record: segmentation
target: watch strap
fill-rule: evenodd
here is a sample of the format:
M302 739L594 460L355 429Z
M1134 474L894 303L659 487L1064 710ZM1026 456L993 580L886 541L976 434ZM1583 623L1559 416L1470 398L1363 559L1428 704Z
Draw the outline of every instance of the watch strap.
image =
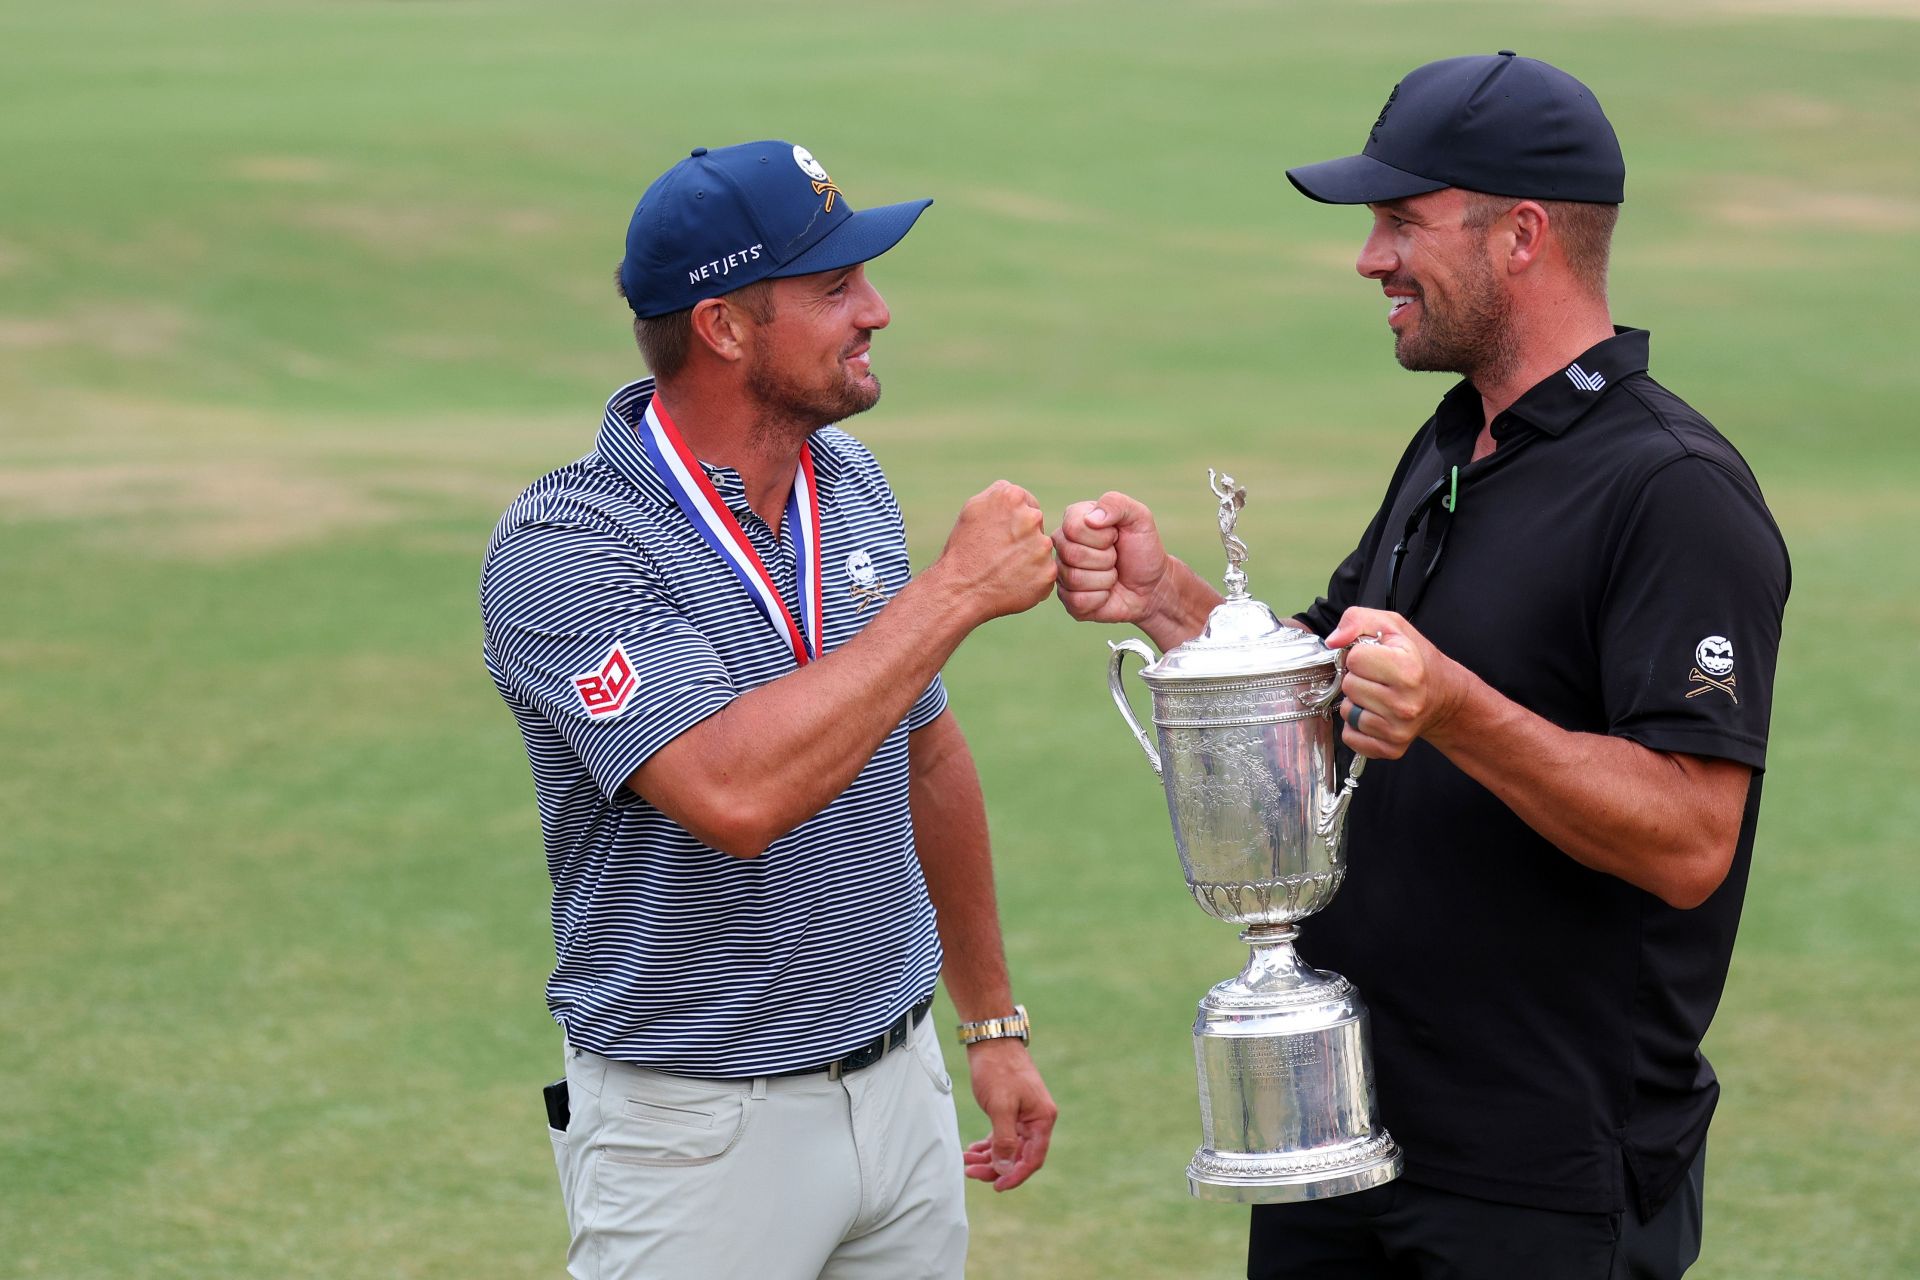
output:
M1025 1043L1030 1041L1030 1025L1027 1012L1023 1005L1016 1004L1012 1014L998 1017L960 1023L957 1029L959 1042L967 1046L993 1039L1016 1038Z

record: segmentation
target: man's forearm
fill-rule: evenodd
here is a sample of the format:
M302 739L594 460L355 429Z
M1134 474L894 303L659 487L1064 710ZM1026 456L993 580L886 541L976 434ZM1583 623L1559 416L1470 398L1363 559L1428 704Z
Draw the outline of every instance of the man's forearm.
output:
M1752 770L1736 762L1652 750L1621 737L1565 730L1508 698L1434 646L1404 616L1389 611L1352 606L1327 638L1329 646L1349 647L1341 716L1345 743L1371 758L1397 759L1418 739L1423 739L1500 800L1538 834L1581 864L1625 880L1682 909L1699 904L1724 880L1735 851Z
M1052 548L1031 493L1000 480L966 502L938 561L907 585L844 647L736 700L677 736L636 770L627 784L685 829L714 848L741 857L757 856L781 835L818 812L850 785L967 634L987 619L1028 609L1050 589L1054 580Z
M1213 608L1224 598L1178 557L1168 556L1166 571L1154 595L1150 614L1137 624L1163 652L1196 636L1204 627Z
M1617 736L1567 731L1511 701L1462 668L1466 682L1458 709L1423 735L1452 762L1495 795L1536 832L1583 865L1619 877L1681 908L1695 906L1724 880L1735 848L1752 770L1738 762L1659 752Z
M819 811L851 783L974 625L956 595L930 574L910 582L844 647L746 695L679 735L636 770L628 785L708 844L738 856L757 856L776 838Z

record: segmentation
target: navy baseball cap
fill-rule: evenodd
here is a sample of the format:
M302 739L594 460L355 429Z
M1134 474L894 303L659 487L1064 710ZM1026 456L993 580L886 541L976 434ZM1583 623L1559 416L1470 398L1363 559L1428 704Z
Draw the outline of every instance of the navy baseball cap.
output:
M1304 195L1327 204L1382 203L1453 186L1508 197L1616 204L1624 202L1625 165L1615 133L1594 96L1580 81L1547 63L1502 50L1499 54L1458 57L1428 63L1407 74L1393 89L1360 154L1286 170L1288 178Z
M635 316L650 318L672 313L765 279L806 274L851 266L881 255L902 239L931 200L925 199L855 211L821 165L805 148L776 139L714 149L698 147L654 182L638 202L629 225L619 278Z

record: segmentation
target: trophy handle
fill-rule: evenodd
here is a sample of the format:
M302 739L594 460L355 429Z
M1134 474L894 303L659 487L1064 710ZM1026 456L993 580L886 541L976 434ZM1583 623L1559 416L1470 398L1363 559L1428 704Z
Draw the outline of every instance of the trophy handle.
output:
M1311 710L1318 712L1328 712L1340 698L1345 674L1347 655L1352 646L1346 648L1334 650L1335 668L1333 679L1327 691L1311 706ZM1381 644L1379 637L1369 634L1363 634L1356 639L1355 644Z
M1345 817L1353 794L1367 762L1367 758L1356 754L1350 764L1346 778L1338 793L1322 802L1316 833L1323 838L1330 853L1337 853Z
M1356 753L1349 767L1347 775L1337 794L1322 802L1315 833L1325 840L1329 852L1337 854L1343 823L1353 795L1368 759ZM1340 696L1346 668L1347 649L1336 650L1334 678L1328 691L1316 705L1315 710L1331 714ZM1371 635L1361 635L1354 643L1379 644L1379 637Z
M1122 666L1126 653L1138 654L1144 662L1150 663L1155 660L1155 655L1149 647L1137 639L1129 639L1118 642L1110 642L1109 688L1114 702L1149 761L1157 777L1162 776L1162 761L1151 740L1138 723L1125 694L1122 679Z

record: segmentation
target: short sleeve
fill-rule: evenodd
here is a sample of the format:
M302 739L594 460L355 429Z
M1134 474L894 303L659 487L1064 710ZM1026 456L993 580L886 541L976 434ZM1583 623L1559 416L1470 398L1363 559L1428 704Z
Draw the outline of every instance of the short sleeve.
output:
M502 689L549 721L586 766L605 796L615 798L635 769L676 736L729 703L737 693L713 645L684 617L646 556L632 544L602 530L572 525L544 524L520 528L494 548L483 575L481 595L486 651Z
M916 731L932 723L947 708L948 700L941 675L937 673L909 710L905 718L906 729Z
M1707 458L1690 454L1665 465L1647 481L1621 532L1602 607L1597 637L1609 731L1653 749L1723 758L1763 769L1782 616L1791 578L1787 550L1752 481Z

